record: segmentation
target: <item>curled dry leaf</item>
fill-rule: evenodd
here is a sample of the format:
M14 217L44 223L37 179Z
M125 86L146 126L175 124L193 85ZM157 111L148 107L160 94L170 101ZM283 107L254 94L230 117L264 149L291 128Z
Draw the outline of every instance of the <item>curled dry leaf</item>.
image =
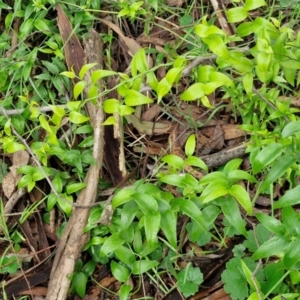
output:
M172 6L174 6L181 7L184 2L184 0L167 0L167 5Z
M27 164L29 160L29 155L26 151L22 150L21 150L14 153L12 159L12 166L8 169L10 169L10 171L7 175L3 177L2 185L3 191L6 197L9 198L11 197L22 175L21 174L17 174L17 169L22 166L27 165Z

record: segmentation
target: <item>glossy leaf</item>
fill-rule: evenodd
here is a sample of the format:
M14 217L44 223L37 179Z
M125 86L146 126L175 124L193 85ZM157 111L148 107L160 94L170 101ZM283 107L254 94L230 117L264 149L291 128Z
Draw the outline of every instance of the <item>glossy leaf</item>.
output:
M116 99L108 99L103 102L103 108L106 113L111 114L118 112L118 109L120 105L120 101L119 101Z
M179 174L172 174L170 175L161 175L159 178L160 181L164 183L179 187L184 187L184 177Z
M256 181L255 177L251 175L247 172L242 170L233 170L235 171L231 171L228 175L228 179L233 183L237 182L241 180L246 180L250 182L256 182Z
M111 116L107 118L101 125L107 126L108 125L112 125L116 124L116 120L114 116Z
M161 217L160 226L167 240L174 249L176 249L177 245L177 229L176 227L177 223L177 219L175 213L171 210L170 209L161 213Z
M246 225L246 223L242 217L241 214L240 210L236 202L231 195L227 197L222 198L217 202L220 204L222 211L229 222L239 233L245 236L247 236Z
M202 169L207 172L208 172L208 168L206 164L205 164L203 160L202 160L198 157L194 156L190 156L184 161L185 165L186 165L198 167Z
M140 193L135 193L131 195L131 196L143 211L145 213L148 211L157 211L158 207L157 200L156 202L155 198L150 195L148 195Z
M125 105L120 105L119 104L117 113L121 116L125 116L133 114L135 111L135 109L129 106Z
M233 185L229 190L229 194L233 196L245 210L249 215L252 215L253 211L252 203L248 192L240 185L236 184L237 185Z
M167 72L167 73L165 77L171 86L172 84L173 86L173 83L177 82L180 78L181 70L182 72L183 68L173 68L171 69Z
M140 261L135 261L133 264L132 270L132 274L136 275L140 275L144 273L157 266L158 264L158 262L157 261L145 260L138 260Z
M72 282L74 286L76 291L81 298L84 298L86 292L87 276L87 275L82 272L76 272L73 277Z
M298 204L300 203L300 196L299 198L300 192L300 185L298 185L294 188L289 190L274 204L274 208L276 209L284 207L286 207Z
M283 150L283 146L281 144L277 143L272 143L272 144L265 147L255 156L253 158L251 162L254 174L256 174L269 165L281 155Z
M156 90L158 98L158 100L157 98L158 104L166 94L171 90L172 86L165 77L157 84Z
M247 18L248 14L248 12L246 8L244 7L237 7L229 9L228 9L226 13L228 20L229 23L235 23L240 22Z
M185 214L194 220L199 226L205 230L205 226L204 226L202 213L201 211L195 203L190 200L186 199L177 199L171 202L174 204L178 205L181 211L181 212Z
M131 266L136 259L136 258L132 250L124 246L121 246L116 249L115 250L115 254L121 262L122 262L127 265Z
M132 199L132 195L137 192L132 188L123 188L115 194L112 200L112 204L113 208L115 208L123 204Z
M96 262L92 261L94 260L89 260L82 268L82 272L89 276L93 276L92 275L94 271L96 266Z
M247 266L243 260L241 260L241 264L244 275L245 274L248 284L254 289L259 289L260 291L260 285L256 278L252 276L252 272L251 271Z
M119 299L122 300L127 300L129 299L129 295L132 288L132 286L130 285L122 284L119 290Z
M95 84L99 79L110 76L116 75L117 73L113 71L105 70L98 70L94 71L91 75L92 83Z
M106 255L111 252L113 252L117 249L124 244L125 241L123 237L121 237L119 233L115 233L113 234L107 238L103 245L102 244L101 252Z
M204 97L204 92L203 88L204 84L202 83L195 83L197 84L190 85L188 89L184 92L181 94L180 99L186 101L192 101L201 98L203 95Z
M126 282L128 279L130 275L129 269L118 263L113 260L112 260L110 264L110 268L113 276L119 281L122 282Z
M76 77L76 74L72 71L63 71L65 72L61 72L60 75L62 75L72 79Z
M80 81L76 83L73 90L73 95L75 100L77 100L78 96L82 93L87 84L85 81Z
M295 134L296 133L300 131L300 121L294 121L289 123L283 128L282 133L282 137L285 138Z
M75 111L71 111L69 117L70 121L75 124L80 124L86 122L90 120L90 118L83 115L82 114Z
M288 155L283 155L275 161L264 181L260 188L261 192L262 191L266 189L273 183L281 177L296 161L296 160L297 159L292 156Z
M210 184L213 181L218 180L222 180L226 181L227 180L227 176L223 172L217 171L215 172L213 172L206 175L200 180L200 183L204 185Z
M87 71L94 67L98 65L97 63L89 63L91 64L87 64L83 65L79 73L79 78L82 80Z
M154 211L148 210L147 211L144 216L144 223L145 231L147 242L152 243L156 242L159 229L160 229L161 216L159 212L158 211Z
M237 159L234 159L230 161L225 165L224 170L223 168L224 173L228 175L231 172L238 169L239 167L243 161L243 160L239 158L235 158Z
M265 1L263 0L246 0L245 3L245 8L248 10L253 10L263 6L267 5Z
M153 100L134 90L127 90L126 93L125 98L124 100L126 105L131 106L136 106L146 104L153 103Z
M296 264L300 261L300 255L299 251L300 247L300 237L298 237L290 243L284 254L284 256L283 260L284 264L287 269L290 269Z
M76 192L86 187L86 183L72 183L74 184L70 184L68 185L66 191L67 189L67 194L71 194Z
M70 215L72 211L72 205L67 202L59 197L57 197L57 201L59 206L62 210L67 216L71 216ZM60 196L72 203L73 201L73 197L65 194L63 194Z
M184 160L180 157L178 155L170 154L171 155L167 155L162 158L162 161L168 164L168 165L177 169L183 169L184 165Z
M189 136L186 142L185 147L185 152L186 156L189 156L193 155L194 152L196 147L196 139L195 134L193 134Z
M289 245L290 244L290 240L288 238L279 236L274 236L259 247L254 253L252 257L255 261L256 260L263 258L270 257L274 255L279 254L285 251Z
M207 44L210 50L211 51L218 56L225 58L228 57L228 51L226 46L222 38L218 35L214 34L215 35L209 35L208 37L204 38L203 37L203 42Z
M289 206L282 209L282 221L288 233L293 236L300 236L300 220L299 215L293 208Z
M136 52L133 57L130 66L131 66L131 70L132 76L136 76L138 73L143 73L147 72L148 68L148 66L147 62L144 48L142 48Z
M284 225L278 220L274 217L272 217L262 213L257 213L256 216L260 223L271 232L279 236L284 236L287 232L287 231Z
M243 78L243 83L245 90L248 95L252 95L253 91L252 92L253 86L253 74L251 73L247 73L249 74L245 74Z
M120 224L122 227L122 229L125 229L129 227L132 223L135 217L138 210L138 206L135 201L130 201L125 203L122 209Z

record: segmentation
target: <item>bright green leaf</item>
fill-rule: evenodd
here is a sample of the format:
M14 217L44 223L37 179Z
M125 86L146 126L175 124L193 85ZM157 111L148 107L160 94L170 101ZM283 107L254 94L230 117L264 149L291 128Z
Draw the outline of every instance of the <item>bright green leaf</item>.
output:
M110 268L113 275L118 281L122 282L126 282L128 279L130 275L129 269L123 266L124 265L119 264L113 260L112 260L110 264Z
M177 169L183 169L184 165L184 160L180 157L176 155L172 154L168 155L167 155L162 158L162 161L168 164L168 165Z
M254 174L256 174L269 165L282 154L283 148L282 144L277 143L273 143L265 147L255 156L251 162Z
M203 88L204 84L202 83L195 83L197 84L190 85L186 91L181 94L180 99L186 101L192 101L201 98L203 95L204 97L204 92Z
M71 194L76 192L86 187L86 183L75 183L67 185L67 190L66 188L67 194Z
M253 10L263 6L267 5L265 1L263 0L246 0L245 3L245 8L248 10Z
M129 295L132 288L132 286L130 285L122 284L119 290L119 300L127 300L129 299Z
M264 191L266 189L277 180L296 162L296 158L292 156L288 155L283 155L274 162L273 165L269 171L269 172L262 184L260 188L261 191Z
M81 298L84 298L86 292L87 276L87 275L82 272L76 272L73 277L72 280L72 282L74 286L76 291Z
M90 118L83 115L82 114L75 111L71 111L69 117L70 121L75 124L80 124L86 122L90 120Z
M218 200L218 202L221 207L222 211L229 222L239 233L245 235L243 236L247 236L246 226L246 222L244 220L241 215L240 210L236 202L231 195Z
M228 20L229 23L235 23L240 22L247 18L248 14L248 12L246 8L242 6L240 7L235 7L227 10L226 13Z
M299 251L300 245L300 238L298 237L290 243L288 248L285 251L283 259L284 264L287 269L290 269L296 264L300 261L300 255Z
M202 169L207 172L208 172L208 168L206 164L205 164L203 160L202 160L198 157L194 156L190 156L184 161L185 165L186 165L198 167Z
M108 125L112 125L116 124L116 120L114 116L111 116L107 118L101 125L107 126Z
M128 90L126 91L125 100L125 104L129 106L136 106L146 104L153 103L153 100L134 90Z
M116 99L108 99L103 102L103 108L106 113L111 114L118 112L118 109L120 105L120 101L119 101Z
M108 237L104 243L101 248L101 252L106 255L111 252L113 252L125 243L125 241L123 237L118 233L115 233Z
M228 191L228 193L234 197L236 197L235 198L245 210L249 215L252 215L253 211L252 203L248 192L240 185L233 185Z
M300 121L294 121L292 122L291 122L286 125L285 126L282 131L282 137L285 138L295 134L296 133L300 131Z
M77 99L78 97L82 92L83 91L87 84L85 81L80 81L76 83L74 87L73 92L74 99Z
M192 156L195 150L196 146L196 139L195 134L193 134L189 136L186 142L185 147L185 152L186 156Z
M79 73L79 77L81 81L84 77L84 76L88 70L89 70L97 65L97 63L89 63L91 64L87 64L83 65Z
M136 76L138 73L143 73L147 72L148 68L148 66L147 62L144 48L142 48L136 52L133 57L130 65L131 69L132 76Z
M274 236L263 244L256 250L252 256L253 259L256 260L263 258L270 257L281 253L285 251L290 244L290 240L286 237L276 236Z
M60 75L62 75L72 79L76 77L75 73L72 71L63 71L65 72L61 72Z
M161 217L160 226L167 240L174 249L176 249L177 243L177 229L176 227L177 223L177 219L175 213L171 210L169 209L161 213Z
M300 192L300 185L297 185L296 187L287 191L286 192L274 205L275 210L276 209L284 207L286 207L298 204L300 203L300 196L299 198Z
M110 76L116 75L117 73L113 71L105 70L97 70L93 72L92 71L91 77L93 85L94 84L96 84L99 79Z
M144 216L144 223L145 231L147 242L152 243L156 242L157 240L157 235L160 228L161 216L159 212L157 211L155 211L147 210Z
M136 275L140 275L145 273L151 269L157 266L158 264L158 262L157 261L145 260L138 260L140 261L135 261L133 264L132 270L132 274Z

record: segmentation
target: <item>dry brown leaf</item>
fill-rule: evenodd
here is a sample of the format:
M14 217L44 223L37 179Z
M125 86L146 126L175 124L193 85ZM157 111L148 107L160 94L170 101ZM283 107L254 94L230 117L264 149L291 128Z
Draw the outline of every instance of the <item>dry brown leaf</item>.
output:
M2 183L2 187L4 194L7 198L10 198L15 190L15 188L18 182L14 171L10 171L8 174L3 177Z
M67 16L59 4L57 4L56 7L58 18L57 22L59 29L64 45L64 50L67 64L69 71L73 66L74 72L78 75L83 63L84 52L82 47L77 37Z
M165 123L159 122L154 122L142 121L137 117L134 115L129 115L125 117L128 123L133 125L135 129L136 129L141 133L149 135L154 135L152 134L158 135L165 134L169 132L173 125L171 122L166 121Z
M225 140L229 140L238 138L243 137L245 136L245 132L237 127L240 125L230 124L222 124L221 127L224 134L224 138ZM212 136L214 132L214 128L212 127L206 127L200 130L205 135L209 137L211 137Z
M167 5L172 6L174 6L181 7L184 2L184 0L167 0Z
M13 166L15 166L17 168L28 164L29 160L29 155L26 151L22 150L18 151L13 154L12 162Z
M141 49L141 46L133 39L125 36L122 31L118 26L111 22L107 20L103 19L100 18L100 21L107 25L109 27L118 34L120 38L121 38L128 48L129 50L129 54L132 56Z
M17 186L18 182L22 176L21 174L17 174L17 169L22 166L27 165L29 161L29 155L26 151L22 150L21 150L14 153L12 159L12 166L8 169L10 169L10 171L7 175L3 177L2 187L4 193L7 198L10 198L15 190L16 186Z
M159 114L161 110L161 107L157 104L152 105L149 109L148 109L144 112L141 118L144 121L150 121L154 119Z
M214 131L212 135L208 140L207 138L207 142L203 144L202 143L203 149L200 153L201 155L205 155L209 154L212 150L219 150L223 148L224 142L224 135L220 125L217 123L214 129Z

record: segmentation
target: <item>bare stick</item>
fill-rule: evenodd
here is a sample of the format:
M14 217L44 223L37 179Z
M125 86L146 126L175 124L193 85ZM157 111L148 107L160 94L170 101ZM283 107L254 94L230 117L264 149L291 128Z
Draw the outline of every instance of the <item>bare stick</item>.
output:
M48 287L48 292L46 300L51 300L53 299L62 300L66 299L71 282L69 277L74 271L75 264L78 258L86 240L86 236L83 232L85 226L89 215L89 210L75 209L72 214L64 231L57 250L51 273L50 281ZM102 125L104 118L104 114L101 108L102 98L98 99L97 107L90 104L88 108L89 112L91 108L94 112L90 115L92 124L94 128L94 139L93 156L97 164L90 166L85 181L87 185L85 189L81 191L76 202L82 206L90 206L95 203L98 185L99 173L102 167L104 139L104 129ZM99 35L96 31L92 30L90 38L84 40L85 55L85 59L84 63L98 63L102 69L102 44ZM90 75L93 70L89 70L86 75L85 80L89 83L91 82ZM88 85L85 89L85 94L87 98L89 88ZM101 94L100 89L98 94Z

